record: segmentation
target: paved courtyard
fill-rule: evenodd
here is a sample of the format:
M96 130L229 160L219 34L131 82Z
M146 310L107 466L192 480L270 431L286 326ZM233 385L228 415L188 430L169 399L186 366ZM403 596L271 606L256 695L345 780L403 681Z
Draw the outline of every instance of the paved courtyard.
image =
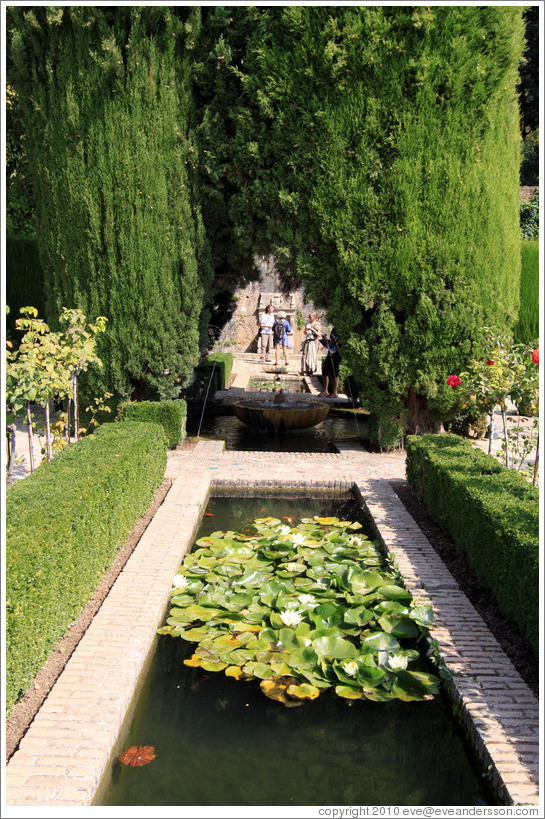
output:
M487 772L506 805L538 805L539 710L537 701L394 492L390 481L405 477L404 452L372 454L357 444L341 444L337 453L271 453L224 451L222 441L200 441L193 450L181 449L169 452L166 476L173 481L170 490L6 768L6 800L7 806L69 808L91 805L101 781L108 777L111 760L122 750L123 728L136 685L157 639L155 635L167 608L172 580L200 522L210 494L243 492L261 495L280 493L307 495L353 491L374 520L378 535L395 561L417 603L432 604L436 619L430 635L437 643L440 657L452 675L447 687Z

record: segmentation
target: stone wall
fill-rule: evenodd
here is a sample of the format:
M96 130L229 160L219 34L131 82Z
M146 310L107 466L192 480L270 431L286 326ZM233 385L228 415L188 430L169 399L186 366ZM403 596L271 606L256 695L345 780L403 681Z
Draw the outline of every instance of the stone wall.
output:
M297 326L297 317L300 312L306 322L310 312L314 311L313 302L306 302L303 288L287 294L282 292L280 281L271 259L260 258L256 260L260 275L259 280L252 282L235 292L237 306L230 321L222 329L218 343L228 344L233 351L252 353L257 353L258 322L259 314L264 311L267 304L272 304L274 313L284 311L293 331L290 341L290 352L299 352L302 342L302 332ZM320 315L323 323L326 316Z

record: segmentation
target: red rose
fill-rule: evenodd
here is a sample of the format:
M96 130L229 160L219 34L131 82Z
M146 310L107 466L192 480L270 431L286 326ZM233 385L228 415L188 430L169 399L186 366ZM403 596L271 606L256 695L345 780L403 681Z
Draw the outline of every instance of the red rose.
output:
M539 347L532 351L532 361L537 365L539 365Z
M489 359L486 361L487 365L493 365L494 363L494 361Z
M459 376L457 375L450 375L447 379L446 383L454 389L460 385L461 384L461 380Z

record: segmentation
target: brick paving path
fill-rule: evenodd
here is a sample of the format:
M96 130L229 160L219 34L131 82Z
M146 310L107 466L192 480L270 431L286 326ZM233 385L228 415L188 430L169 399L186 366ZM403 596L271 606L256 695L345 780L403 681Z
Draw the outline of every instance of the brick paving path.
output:
M447 668L454 673L448 687L478 752L506 804L538 805L539 712L536 700L398 498L388 481L404 477L404 453L374 455L353 444L339 445L339 454L225 452L221 441L202 441L192 450L170 451L166 475L173 479L172 487L105 601L6 768L7 806L74 807L91 804L102 777L109 775L109 760L120 752L120 733L136 684L156 641L156 631L168 604L171 581L195 532L211 492L235 489L259 492L290 491L306 494L355 488L373 518L379 535L404 576L406 585L418 602L432 604L437 617L431 635Z

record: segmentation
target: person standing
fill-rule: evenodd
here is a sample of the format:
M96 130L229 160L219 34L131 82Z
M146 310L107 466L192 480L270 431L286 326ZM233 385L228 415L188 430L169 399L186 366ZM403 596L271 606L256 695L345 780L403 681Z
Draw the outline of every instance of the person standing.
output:
M316 313L310 313L308 322L305 327L305 336L302 349L301 374L313 375L317 369L317 360L318 340L321 334L320 323Z
M320 394L320 396L336 398L338 394L339 368L341 360L339 349L341 343L340 338L334 326L328 338L326 334L320 339L320 343L326 348L327 354L322 364L323 390ZM332 391L328 393L329 379L331 380Z
M261 342L260 360L268 362L270 361L273 328L275 323L275 318L270 303L265 307L265 311L260 314L259 318L259 322Z
M278 365L279 351L282 350L283 357L283 361L287 364L288 359L287 350L289 346L288 339L288 334L293 333L290 325L286 318L286 312L280 311L277 316L273 329L273 340L275 352L275 364Z

